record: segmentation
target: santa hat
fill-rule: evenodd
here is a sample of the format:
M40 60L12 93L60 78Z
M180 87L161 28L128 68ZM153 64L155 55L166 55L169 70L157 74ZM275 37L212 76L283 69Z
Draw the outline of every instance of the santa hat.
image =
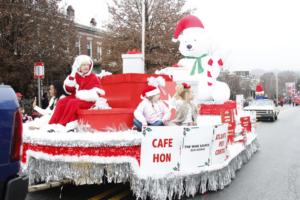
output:
M256 87L256 94L260 95L264 94L263 88L261 84L257 84Z
M20 92L16 92L16 96L18 97L22 97L23 96Z
M197 17L192 15L189 15L184 17L177 23L176 28L173 37L172 41L177 43L179 35L185 30L185 29L194 27L194 28L196 27L204 29L204 27L202 23Z
M142 93L142 97L150 97L155 95L160 94L160 90L156 87L151 85L148 85L144 90Z

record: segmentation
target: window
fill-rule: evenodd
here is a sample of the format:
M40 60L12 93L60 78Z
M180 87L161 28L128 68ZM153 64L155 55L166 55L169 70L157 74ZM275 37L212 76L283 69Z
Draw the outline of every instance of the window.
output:
M77 42L76 40L75 48L76 46L76 54L79 55L80 55L81 51L80 50L81 46L80 39L79 37Z
M88 54L91 58L92 56L92 40L88 40L87 43L87 56Z
M98 45L97 48L97 59L100 60L101 60L102 53L102 49L100 45Z

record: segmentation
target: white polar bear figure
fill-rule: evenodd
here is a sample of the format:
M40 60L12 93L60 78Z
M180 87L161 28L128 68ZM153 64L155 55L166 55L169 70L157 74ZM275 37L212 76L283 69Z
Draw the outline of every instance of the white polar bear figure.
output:
M223 65L222 59L213 57L209 52L210 43L201 21L196 17L192 15L189 15L182 18L177 24L173 39L173 41L180 41L179 52L184 56L178 63L178 67L182 67L180 71L180 76L185 77L189 80L198 81L198 88L196 100L199 102L208 101L223 102L229 100L230 96L230 90L227 84L223 82L217 81L217 78Z

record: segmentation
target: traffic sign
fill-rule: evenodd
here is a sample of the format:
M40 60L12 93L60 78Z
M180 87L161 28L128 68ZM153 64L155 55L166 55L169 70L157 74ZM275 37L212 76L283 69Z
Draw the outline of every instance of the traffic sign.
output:
M37 79L43 79L44 77L45 72L44 69L44 62L35 62L34 65L34 78Z

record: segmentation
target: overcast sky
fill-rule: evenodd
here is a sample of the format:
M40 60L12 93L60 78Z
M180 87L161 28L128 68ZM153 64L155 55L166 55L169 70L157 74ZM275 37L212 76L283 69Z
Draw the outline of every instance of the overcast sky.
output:
M300 71L300 21L299 0L201 0L187 0L187 7L197 9L193 14L200 18L213 41L214 49L220 52L223 56L227 66L232 70L247 69L284 70L296 70ZM107 3L110 0L63 0L61 5L72 5L75 10L75 20L83 24L89 25L89 22L92 17L96 18L99 25L109 19L109 15L107 9Z

